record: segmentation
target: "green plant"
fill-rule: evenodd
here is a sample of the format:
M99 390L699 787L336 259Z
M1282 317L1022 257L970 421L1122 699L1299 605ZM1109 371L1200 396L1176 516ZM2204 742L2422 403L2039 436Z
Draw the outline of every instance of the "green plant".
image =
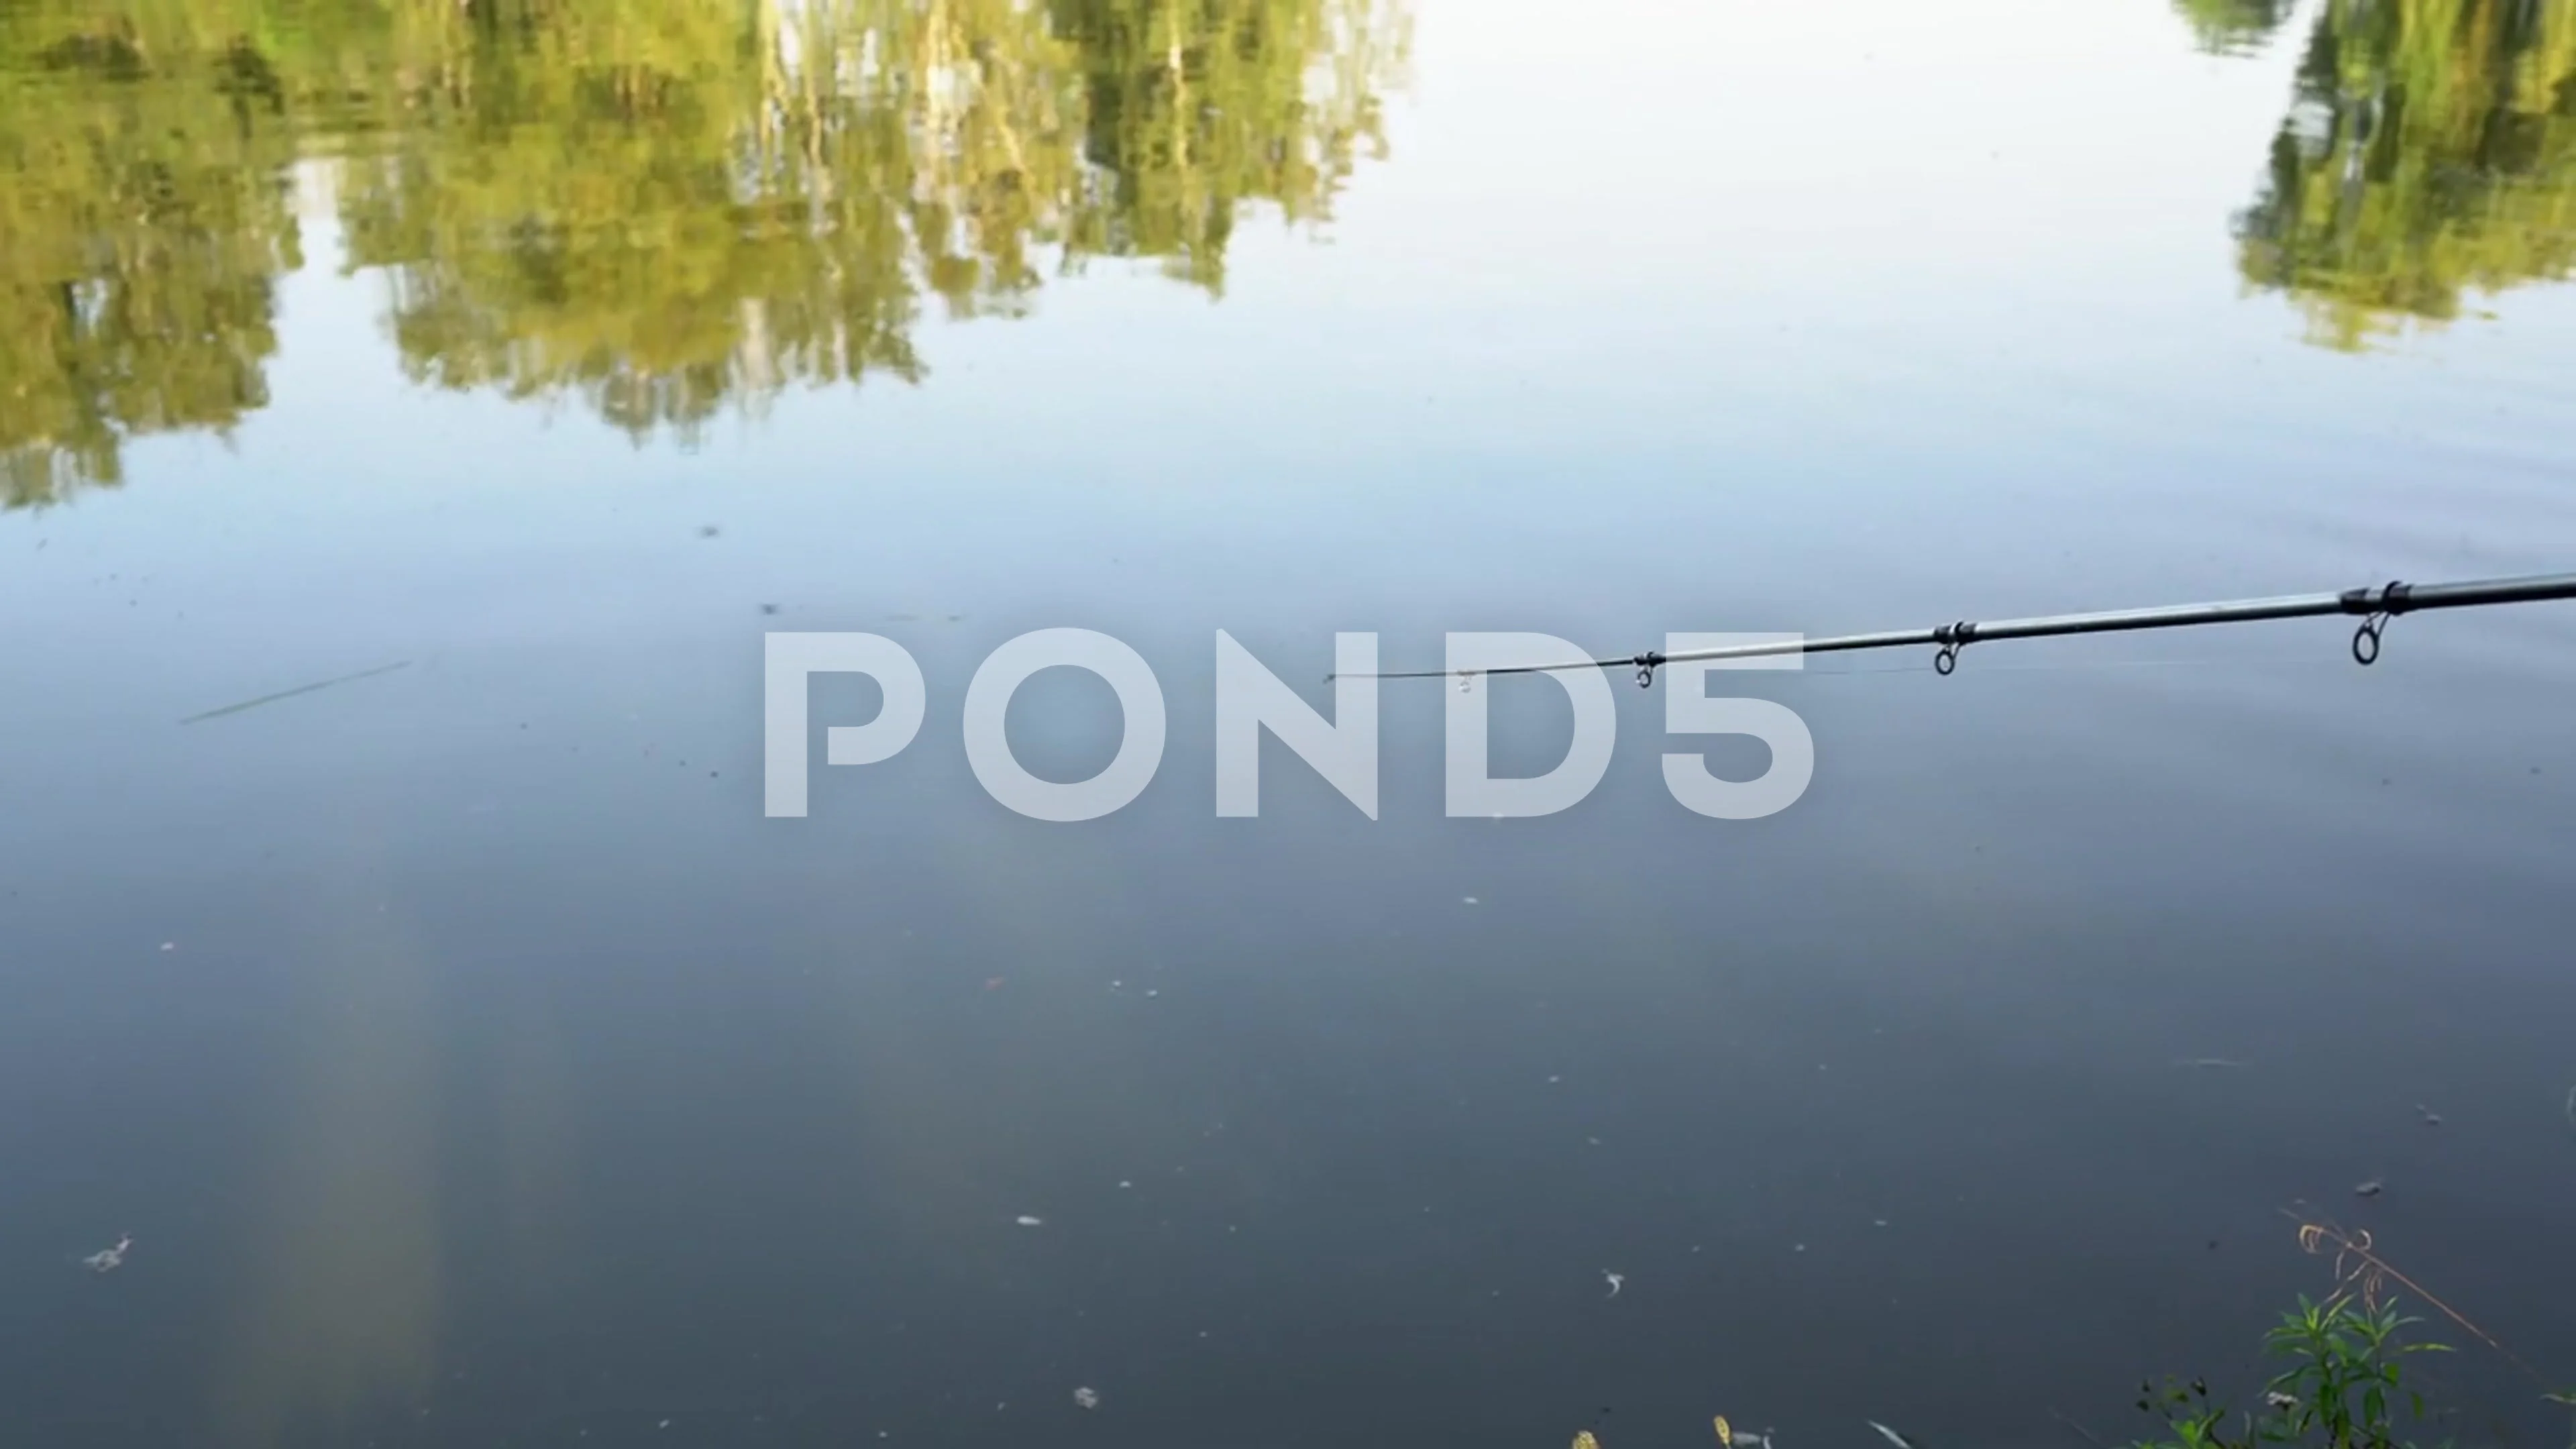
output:
M2204 1380L2142 1387L2139 1409L2164 1417L2168 1436L2140 1449L2251 1449L2258 1445L2297 1445L2328 1449L2406 1449L2398 1424L2421 1421L2427 1412L2421 1394L2406 1383L2400 1366L2407 1355L2448 1351L2446 1344L2401 1341L2405 1331L2420 1321L2400 1315L2394 1304L2341 1291L2320 1302L2302 1299L2263 1340L2268 1352L2291 1365L2267 1382L2264 1412L2243 1415L2232 1433L2230 1410L2213 1400Z
M2230 1411L2213 1403L2205 1381L2197 1378L2186 1385L2169 1378L2163 1390L2142 1382L2137 1407L2143 1412L2162 1412L2171 1438L2141 1443L2137 1449L2228 1449L2251 1440L2252 1425L2248 1424L2246 1439L2229 1440L2224 1427Z
M2401 1442L2392 1435L2392 1405L2402 1393L2409 1420L2420 1421L2426 1416L2422 1394L2403 1385L2399 1362L2408 1354L2449 1351L2448 1346L2431 1342L2400 1343L2399 1332L2421 1320L2400 1316L2395 1307L2362 1303L2338 1294L2319 1304L2305 1300L2266 1336L2266 1346L2295 1365L2270 1381L2267 1398L2276 1409L2275 1442L2305 1443L2318 1436L2333 1449L2387 1449Z

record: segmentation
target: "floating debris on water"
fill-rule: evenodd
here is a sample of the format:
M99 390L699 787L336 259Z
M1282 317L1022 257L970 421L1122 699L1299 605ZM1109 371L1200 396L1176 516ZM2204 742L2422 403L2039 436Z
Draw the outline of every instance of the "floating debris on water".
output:
M1100 1395L1093 1389L1086 1386L1075 1388L1072 1396L1075 1403L1081 1408L1087 1410L1097 1409L1100 1403Z
M1032 1228L1044 1226L1044 1220L1036 1215L1019 1215L1015 1220L1017 1225Z
M1573 1439L1571 1449L1601 1449L1599 1441L1590 1431L1579 1431Z
M1876 1421L1865 1421L1868 1425L1898 1449L1916 1449L1909 1440L1891 1428Z
M1470 895L1462 898L1462 904L1469 906L1475 906L1480 904L1478 897Z
M1715 1431L1722 1446L1729 1449L1774 1449L1772 1431L1767 1429L1760 1432L1735 1430L1723 1414L1714 1417Z
M249 710L260 706L397 671L409 667L410 661L404 660L370 669L289 689L228 705L181 719L178 724L189 725Z
M2353 1190L2359 1197L2370 1198L2380 1195L2384 1189L2384 1182L2375 1178L2358 1183Z
M92 1272L102 1274L115 1270L121 1266L133 1242L131 1233L121 1234L114 1246L89 1255L82 1260L83 1265Z
M2431 1127L2438 1127L2442 1122L2442 1117L2423 1104L2419 1103L2416 1108L2424 1125Z
M2248 1064L2237 1060L2215 1057L2177 1058L2173 1064L2176 1068L2195 1069L2242 1069Z
M1616 1297L1624 1285L1624 1274L1604 1270L1603 1277L1608 1286L1606 1297Z

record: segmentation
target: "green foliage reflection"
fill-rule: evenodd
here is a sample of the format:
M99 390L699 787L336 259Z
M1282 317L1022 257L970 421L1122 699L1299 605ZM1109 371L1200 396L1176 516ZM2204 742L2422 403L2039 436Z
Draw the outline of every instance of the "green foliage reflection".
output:
M2254 285L2285 290L2300 299L2316 341L2351 350L2415 322L2439 323L2459 314L2464 293L2565 278L2576 259L2576 0L2327 0L2320 10L2299 71L2295 101L2273 144L2268 184L2236 224L2243 275Z
M2260 47L2288 17L2293 7L2293 0L2175 0L2177 9L2192 28L2202 48L2216 54L2241 54Z
M1047 272L1103 255L1158 259L1168 276L1218 292L1228 238L1249 207L1316 224L1359 158L1382 148L1378 100L1404 64L1403 0L187 0L0 0L0 328L0 449L10 503L43 501L78 483L115 481L124 438L179 427L223 429L263 404L278 280L300 265L293 181L338 216L355 266L380 272L401 364L418 382L533 399L576 398L633 433L688 431L727 408L755 408L783 387L921 375L912 329L926 308L957 317L1020 314Z
M300 263L296 222L285 191L293 140L277 115L278 99L256 54L224 43L218 6L167 6L146 23L85 20L86 6L20 3L0 7L0 47L14 73L0 105L0 425L0 495L13 505L46 498L75 481L115 481L122 436L183 426L222 430L265 403L264 363L276 347L272 319L277 278Z

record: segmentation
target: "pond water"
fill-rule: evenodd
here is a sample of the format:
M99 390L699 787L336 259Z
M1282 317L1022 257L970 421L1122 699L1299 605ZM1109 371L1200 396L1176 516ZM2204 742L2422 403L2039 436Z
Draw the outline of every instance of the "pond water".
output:
M1838 5L1501 0L12 0L0 5L0 615L0 1438L22 1445L1439 1445L1705 1445L1715 1413L1795 1449L1874 1445L1873 1419L1931 1445L2126 1442L2141 1377L2202 1373L2242 1400L2277 1310L2336 1282L2293 1218L2346 1226L2552 1381L2576 1381L2575 1122L2576 607L2541 605L2400 618L2365 671L2336 620L1972 648L1946 679L1916 650L1722 679L1796 710L1816 744L1812 787L1767 819L1703 819L1664 791L1662 696L1618 684L1619 746L1592 796L1544 819L1445 817L1442 681L1384 684L1377 819L1273 741L1257 820L1214 814L1216 630L1328 709L1335 631L1376 631L1387 668L1439 667L1445 630L1535 630L1620 656L1689 630L1836 631L2576 567L2576 110L2572 0L1860 0ZM1005 639L1059 625L1108 631L1149 660L1169 704L1162 768L1133 805L1081 825L1023 819L979 788L960 737L966 682ZM895 759L816 773L806 819L762 814L762 635L776 629L880 632L921 661L928 722ZM2554 1444L2567 1426L2512 1363L2441 1321L2436 1438ZM1049 670L1008 713L1029 769L1070 781L1109 761L1122 715L1100 679ZM1495 770L1544 771L1573 731L1562 690L1494 684ZM866 717L870 685L818 680L814 727ZM1742 738L1708 743L1721 772L1764 767Z

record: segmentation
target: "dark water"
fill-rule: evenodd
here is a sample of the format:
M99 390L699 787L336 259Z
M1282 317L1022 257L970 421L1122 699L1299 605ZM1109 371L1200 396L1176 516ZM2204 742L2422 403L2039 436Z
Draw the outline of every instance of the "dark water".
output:
M2241 1394L2273 1313L2335 1282L2284 1209L2348 1225L2552 1381L2575 1381L2574 613L2553 605L2401 619L2366 672L2332 621L1972 649L1954 678L1905 653L1728 680L1794 707L1816 738L1813 788L1767 820L1701 819L1663 791L1662 696L1620 686L1621 745L1591 798L1543 820L1443 817L1440 683L1385 686L1377 821L1273 743L1257 821L1213 816L1213 633L1227 629L1321 706L1335 630L1377 630L1390 667L1438 664L1443 630L1534 629L1623 654L1676 630L1861 628L2576 566L2576 4L1542 4L1480 0L955 0L876 4L0 3L0 429L13 508L0 524L0 1442L30 1445L1427 1445L1705 1445L1716 1412L1798 1448L1874 1444L1869 1418L1942 1446L2126 1441L2141 1376L2203 1372ZM1110 631L1153 663L1171 735L1154 785L1106 820L1041 825L985 796L959 743L965 682L1004 639L1054 625ZM884 632L922 661L929 722L892 762L817 772L809 819L761 815L761 635L772 628ZM2514 1366L2442 1323L2437 1437L2554 1445L2567 1428ZM1097 679L1037 678L1010 717L1031 769L1079 779L1110 758L1119 714ZM1499 685L1496 768L1543 770L1571 729L1553 685ZM861 718L868 687L829 680L817 718ZM79 1264L130 1231L117 1272Z

